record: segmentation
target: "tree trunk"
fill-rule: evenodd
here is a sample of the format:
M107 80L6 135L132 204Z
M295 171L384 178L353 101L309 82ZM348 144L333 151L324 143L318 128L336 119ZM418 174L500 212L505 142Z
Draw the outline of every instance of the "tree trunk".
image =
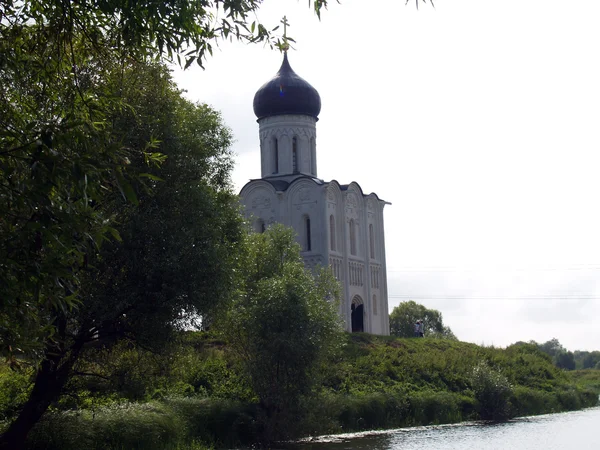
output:
M74 343L65 350L58 345L51 346L46 349L46 357L37 372L33 389L27 401L22 408L17 418L0 437L0 450L24 450L27 435L52 403L58 399L71 375L73 366L85 341L83 336L78 336Z

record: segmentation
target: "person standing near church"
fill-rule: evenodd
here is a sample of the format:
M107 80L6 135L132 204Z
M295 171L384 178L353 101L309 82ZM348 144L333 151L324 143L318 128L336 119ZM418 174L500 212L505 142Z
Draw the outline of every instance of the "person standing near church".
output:
M417 320L414 325L414 337L419 337L420 335L420 324L418 320Z
M424 337L424 325L422 320L419 320L418 323L419 333L419 337Z

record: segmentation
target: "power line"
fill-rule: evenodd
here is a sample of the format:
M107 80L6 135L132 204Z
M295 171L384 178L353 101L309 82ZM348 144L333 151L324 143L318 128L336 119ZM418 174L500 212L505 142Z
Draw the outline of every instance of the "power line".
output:
M600 264L582 264L580 265L576 265L564 267L515 267L511 268L493 267L464 268L445 266L435 267L437 266L425 267L415 267L395 268L389 269L386 271L392 273L415 272L479 272L483 271L506 272L529 271L533 272L538 271L578 271L585 270L589 271L594 270L600 270Z
M600 300L600 297L596 295L574 295L534 296L475 296L433 295L428 296L422 295L388 295L388 298L393 298L411 300L529 300L533 301L540 300Z

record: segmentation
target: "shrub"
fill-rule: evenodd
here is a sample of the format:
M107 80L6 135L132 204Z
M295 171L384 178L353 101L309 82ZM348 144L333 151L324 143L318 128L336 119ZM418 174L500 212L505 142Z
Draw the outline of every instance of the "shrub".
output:
M410 405L410 416L413 425L450 423L462 420L463 402L469 403L467 399L453 393L447 392L424 391L411 394L409 397Z
M326 413L337 419L337 423L340 431L349 431L396 427L408 425L409 409L409 403L408 398L404 395L394 395L378 393L355 396L340 395L327 397L325 402L328 406Z
M477 401L477 408L480 418L484 420L504 420L510 418L511 414L509 400L512 393L512 388L506 377L499 372L489 367L485 361L481 361L478 365L474 367L471 376L471 382L474 394Z
M240 445L254 442L257 434L254 417L254 407L227 400L216 400L193 398L168 398L163 401L146 403L130 403L100 408L95 411L58 411L46 414L29 435L27 450L34 450L119 450L146 449L150 450L179 449L196 449L205 448L201 443L216 443L230 448Z
M31 376L30 371L16 371L11 369L5 365L0 365L0 421L6 421L12 419L15 414L23 403L27 400L31 386L30 380Z
M515 386L512 391L512 395L510 399L511 409L511 415L518 416L544 414L561 410L561 406L554 393L529 388L524 386Z
M43 419L30 433L28 444L28 450L42 449L47 450L104 449L108 450L117 449L158 449L177 442L180 438L183 427L181 422L175 414L163 404L157 403L147 403L145 404L124 404L100 409L94 412L90 411L74 412L58 412L46 414Z

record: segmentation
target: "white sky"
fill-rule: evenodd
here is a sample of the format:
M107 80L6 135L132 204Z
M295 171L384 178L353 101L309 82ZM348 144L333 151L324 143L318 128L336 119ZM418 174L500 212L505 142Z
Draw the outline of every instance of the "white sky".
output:
M385 209L386 244L390 311L402 300L411 299L443 312L444 320L461 340L501 347L520 340L543 342L555 337L570 350L600 350L600 203L599 151L600 147L600 0L435 0L436 8L422 4L417 11L412 0L405 6L404 0L333 0L319 23L304 0L265 0L257 19L274 27L285 14L291 24L288 33L297 41L289 55L292 68L320 92L323 107L317 127L318 177L343 183L357 181L366 193L374 192L393 204ZM238 191L250 178L260 178L258 126L251 106L255 91L278 71L283 56L267 47L225 43L207 62L205 72L196 67L174 76L191 100L206 102L221 110L237 141L233 147L238 156L233 180Z

